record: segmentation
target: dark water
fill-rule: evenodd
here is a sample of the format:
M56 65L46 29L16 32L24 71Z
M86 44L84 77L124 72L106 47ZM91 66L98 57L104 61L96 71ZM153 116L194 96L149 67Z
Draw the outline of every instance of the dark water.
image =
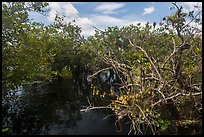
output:
M80 134L99 135L111 135L118 134L116 131L114 119L113 117L104 118L112 113L107 110L91 110L85 113L79 110L86 108L88 105L87 101L87 97L89 97L88 91L82 92L75 89L73 85L72 80L65 80L60 82L47 85L38 85L30 87L24 88L20 87L17 92L11 91L10 94L4 95L2 97L2 129L8 128L8 131L3 132L3 134L14 135L64 135L76 135Z

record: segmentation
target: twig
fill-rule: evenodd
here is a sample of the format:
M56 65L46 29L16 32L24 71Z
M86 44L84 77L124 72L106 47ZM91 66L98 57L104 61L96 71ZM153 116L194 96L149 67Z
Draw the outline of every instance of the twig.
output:
M79 111L83 112L85 111L85 112L90 110L99 109L112 109L110 107L106 106L101 106L97 107L90 107L92 108L88 107L86 109L82 109Z
M179 47L176 51L176 47L175 49L176 46L174 38L172 36L173 46L174 44L174 49L171 55L167 58L162 66L163 69L164 67L167 62L176 52L177 50L178 52Z
M102 121L107 119L108 117L116 115L117 114L109 114L111 115L107 115L104 119L103 117Z
M103 31L98 28L94 26L92 26L92 27L101 32L105 32Z
M166 101L165 96L161 91L161 89L163 89L166 84L165 85L165 81L161 76L157 68L153 62L144 49L139 46L135 45L128 39L130 44L134 47L134 46L140 49L141 51L142 49L142 51L146 56L149 60L151 64L154 68L156 72L159 77L159 82L160 80L161 84L158 89L158 91L162 96L164 99L164 101L165 99Z
M186 25L182 27L182 29L189 25L191 22L195 20L198 15L203 11L201 9L194 17L191 21L189 21Z
M139 46L135 45L128 39L130 44L134 47L136 47L140 49L146 56L149 60L151 64L154 68L156 72L159 77L159 78L163 83L163 79L160 74L157 68L153 62L144 49Z
M185 46L185 42L179 47L177 48L179 49L175 49L176 46L174 38L172 36L172 40L174 45L174 50L170 56L168 57L167 58L162 66L163 69L169 59L177 52L184 46Z
M157 81L159 81L159 79L155 77L151 76L153 77L145 77L145 80L149 79L153 79Z
M107 67L109 68L105 68L98 71L94 73L94 74L89 77L90 78L94 77L94 76L103 71L108 70L113 68L111 67Z
M191 93L187 94L183 93L179 93L170 97L167 97L166 100L172 99L176 97L181 95L182 96L195 96L203 94L201 93L203 92L200 92L196 93ZM150 106L153 107L154 107L154 106L164 100L161 99L155 103Z

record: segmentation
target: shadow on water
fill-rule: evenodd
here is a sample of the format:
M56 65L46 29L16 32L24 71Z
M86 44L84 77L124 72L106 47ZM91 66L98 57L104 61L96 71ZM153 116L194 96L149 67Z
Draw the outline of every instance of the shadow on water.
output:
M63 80L63 81L46 85L36 85L25 87L19 87L17 91L9 91L7 95L2 96L2 114L3 120L2 125L3 129L8 128L8 131L2 134L15 135L26 135L30 134L51 135L58 135L81 134L92 134L96 135L109 134L117 134L115 128L114 119L110 117L111 118L104 119L107 115L111 113L106 111L97 111L93 110L86 112L80 112L80 110L88 106L87 101L88 92L83 94L75 91L72 80Z

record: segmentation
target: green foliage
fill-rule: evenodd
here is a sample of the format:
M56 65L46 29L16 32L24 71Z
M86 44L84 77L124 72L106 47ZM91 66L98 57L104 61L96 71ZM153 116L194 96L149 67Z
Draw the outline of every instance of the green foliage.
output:
M182 119L196 119L199 115L199 108L194 109L201 104L202 97L192 97L189 100L181 94L185 92L191 95L201 89L202 81L202 58L201 54L202 50L202 35L200 36L201 31L197 28L190 26L191 22L202 24L202 20L192 11L188 13L184 13L174 2L172 10L176 10L171 16L164 17L162 22L153 24L147 23L143 26L140 24L121 27L109 27L103 31L97 30L95 35L86 39L81 36L81 28L70 23L64 23L64 18L57 15L53 24L46 26L41 23L35 22L31 23L28 17L28 11L32 10L44 14L44 9L49 3L39 2L32 2L27 4L24 2L11 2L2 5L2 78L3 86L7 88L15 88L20 85L44 82L49 82L58 77L67 78L72 78L79 74L84 75L92 74L105 68L112 67L117 76L122 79L118 84L120 85L118 91L110 88L110 91L104 91L97 82L98 78L92 82L91 86L92 96L105 98L111 102L109 106L120 120L127 115L131 121L135 134L139 131L141 125L151 129L154 135L158 129L161 132L166 130L172 122L170 118L165 115L164 110L168 110L164 106L168 104L162 98L175 98L174 103L179 113L182 114ZM190 45L188 49L183 50L181 56L176 50L180 51L180 46L186 44ZM176 60L180 59L180 68L177 67ZM179 69L180 77L176 74L176 67ZM7 127L1 132L8 132ZM185 85L183 89L181 80ZM115 94L120 91L120 95ZM195 116L191 115L196 112ZM187 20L192 19L192 21Z
M3 134L4 132L8 132L9 130L9 128L3 128L2 130Z
M64 68L61 73L61 77L68 78L72 78L72 73L69 69L65 68Z
M61 18L56 15L56 20L53 25L45 26L43 24L35 22L31 23L28 18L28 11L33 10L37 12L43 13L43 8L47 6L47 3L38 2L36 3L28 3L27 5L23 2L15 2L13 3L3 4L2 15L3 28L2 35L2 43L3 47L2 52L3 54L2 59L3 82L5 87L10 88L14 88L19 85L39 82L40 81L45 82L49 82L57 76L67 77L71 77L71 70L62 70L67 66L69 67L82 62L78 61L83 55L82 52L79 52L79 48L82 43L79 39L79 35L81 31L79 27L71 24L61 24Z
M174 14L166 17L156 26L155 22L152 27L148 22L143 27L139 24L120 28L116 27L110 27L103 31L96 31L95 36L89 39L91 51L96 55L93 65L101 68L110 67L108 66L114 67L114 70L121 72L120 77L124 75L128 77L125 81L120 88L124 89L122 94L116 99L112 100L110 107L115 113L119 120L126 116L130 118L135 133L140 130L139 125L145 125L151 129L153 134L156 133L155 129L159 129L160 132L164 132L172 123L169 115L165 116L164 109L165 103L161 101L164 96L173 98L173 95L180 94L181 90L185 90L182 86L181 81L186 85L185 92L190 93L192 92L190 86L196 83L200 86L202 81L200 77L202 73L201 64L201 42L201 37L198 36L192 37L195 29L189 25L186 18L190 16L191 20L193 16L193 12L189 13L189 15L181 11L180 7L175 7L176 10ZM179 68L182 73L182 80L175 80L175 71L179 71L175 69L174 60L178 60L180 55L172 52L181 46L184 42L190 45L190 49L184 50L182 52L181 61L182 68ZM174 101L176 107L183 119L188 119L199 117L197 114L195 117L186 113L190 112L183 109L184 108L188 108L186 103L182 102L181 96L175 96L178 100ZM97 88L93 88L93 95L104 97L114 96L114 93L119 91L110 91L104 96L104 91ZM162 86L161 82L158 77L157 78L159 72L161 76L169 85L162 88L161 92L157 91L159 86ZM191 113L198 111L193 107L191 107ZM159 71L158 73L156 73L155 67L151 64L154 64ZM172 111L170 115L173 115L177 112ZM195 18L191 21L200 21L200 19L195 20ZM128 42L132 40L133 46ZM202 103L199 101L190 101L193 102ZM129 89L123 88L128 85ZM123 66L128 66L129 70ZM173 56L169 56L172 54L176 54ZM150 122L152 126L148 126ZM92 87L97 87L97 84ZM131 85L139 85L137 86L130 86ZM166 63L164 67L164 62Z

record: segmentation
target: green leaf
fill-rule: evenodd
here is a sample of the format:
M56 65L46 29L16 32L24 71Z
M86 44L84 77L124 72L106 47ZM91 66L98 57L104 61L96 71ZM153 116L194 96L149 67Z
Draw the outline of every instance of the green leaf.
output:
M162 124L163 123L165 122L161 119L159 119L158 122Z
M165 131L168 127L168 125L162 125L161 127L161 131Z
M2 132L8 132L9 130L9 128L4 128L3 127Z

